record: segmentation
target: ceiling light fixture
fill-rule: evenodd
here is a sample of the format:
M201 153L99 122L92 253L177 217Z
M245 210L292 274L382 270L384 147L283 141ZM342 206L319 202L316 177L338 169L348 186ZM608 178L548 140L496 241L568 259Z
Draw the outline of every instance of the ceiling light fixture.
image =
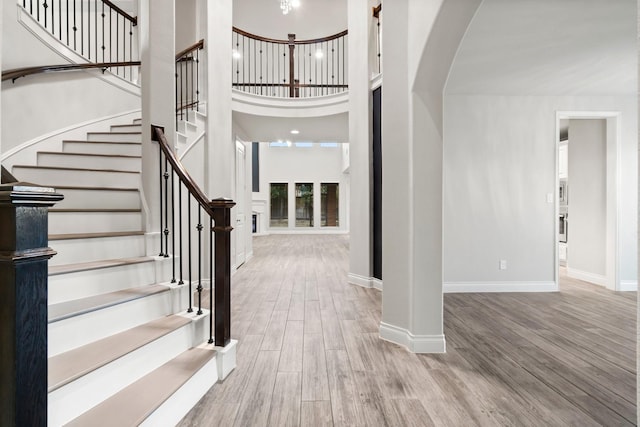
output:
M232 57L235 59L239 59L241 58L241 54L237 50L233 50Z
M290 133L296 135L300 133L299 130L295 129L294 129L290 131Z
M319 49L315 52L315 57L318 59L322 59L323 57L323 51Z

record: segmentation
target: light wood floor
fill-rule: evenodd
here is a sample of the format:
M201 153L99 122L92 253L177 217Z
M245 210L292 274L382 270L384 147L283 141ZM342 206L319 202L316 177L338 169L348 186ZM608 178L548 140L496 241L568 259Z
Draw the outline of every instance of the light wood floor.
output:
M238 340L237 367L224 382L214 386L184 419L180 426L312 426L337 425L402 426L487 426L504 425L549 426L634 425L636 421L636 358L635 353L636 293L613 293L583 282L563 280L560 293L534 294L446 294L444 300L447 353L442 355L417 355L377 338L382 294L347 284L348 240L346 236L273 236L254 238L254 257L233 276L232 337Z

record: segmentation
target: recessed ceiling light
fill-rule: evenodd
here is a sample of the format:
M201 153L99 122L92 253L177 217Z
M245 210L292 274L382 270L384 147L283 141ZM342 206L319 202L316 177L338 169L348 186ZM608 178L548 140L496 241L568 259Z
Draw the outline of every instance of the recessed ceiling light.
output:
M290 133L296 135L300 133L299 130L295 129L294 129L290 131Z
M296 8L300 6L300 0L291 0L291 6L294 8Z

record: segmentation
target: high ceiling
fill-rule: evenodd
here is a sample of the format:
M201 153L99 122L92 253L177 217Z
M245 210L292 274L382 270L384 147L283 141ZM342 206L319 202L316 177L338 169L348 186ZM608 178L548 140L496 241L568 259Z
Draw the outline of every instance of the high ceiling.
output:
M484 0L472 22L459 49L449 76L445 92L451 94L559 95L616 95L637 93L636 0Z
M295 34L298 40L318 38L338 33L347 28L347 0L300 0L300 6L292 11L287 15L283 15L280 9L280 0L233 0L233 25L248 32L265 37L279 39L286 39L289 33Z

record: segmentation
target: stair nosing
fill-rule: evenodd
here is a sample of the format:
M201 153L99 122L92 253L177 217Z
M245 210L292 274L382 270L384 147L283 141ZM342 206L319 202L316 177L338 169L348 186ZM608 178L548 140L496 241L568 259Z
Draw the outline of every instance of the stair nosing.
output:
M49 266L47 275L52 276L87 271L104 269L109 268L153 262L153 258L146 256L139 257L123 258L101 260L99 261L92 261L68 264Z
M80 212L89 213L139 213L143 211L139 208L123 208L119 209L107 208L49 208L49 213L82 213Z
M171 315L155 319L146 323L92 342L85 345L51 357L48 359L49 367L49 373L52 372L51 365L65 358L79 358L84 353L91 350L96 347L104 346L112 341L120 342L125 335L130 334L154 327L164 321L170 320L174 320L176 324L164 325L164 329L154 334L151 334L141 341L137 340L135 344L127 346L121 351L119 355L96 360L79 370L65 378L57 380L54 384L48 383L48 392L50 393L94 371L139 349L152 342L156 341L165 336L187 325L193 321L189 318L176 315ZM87 361L86 355L80 360Z
M72 152L59 152L43 151L39 151L38 154L56 155L75 156L82 156L105 157L128 158L135 158L139 159L143 156L133 155L109 154L82 153Z
M14 165L13 168L39 169L60 170L82 171L95 172L121 173L140 174L142 172L121 170L105 169L76 168L64 167L46 166L22 165Z
M121 297L106 302L88 306L74 310L70 310L66 313L55 316L48 315L48 325L53 323L89 313L133 301L150 296L166 292L170 289L168 286L157 284L151 284L122 290L78 299L49 305L49 312L53 306L60 306L64 304L70 304L77 303L81 301L88 301L92 299L98 300L108 295L115 296L121 295ZM148 290L146 293L132 291Z
M105 135L109 134L120 135L141 135L142 132L131 131L119 132L108 131L104 132L87 132L87 135Z
M136 236L144 236L144 231L125 231L121 232L109 232L87 233L76 233L54 234L48 235L48 241L73 240L99 238L123 237Z
M65 142L76 143L98 144L130 144L141 145L142 143L143 142L125 141L100 141L78 140L63 140L63 145Z

